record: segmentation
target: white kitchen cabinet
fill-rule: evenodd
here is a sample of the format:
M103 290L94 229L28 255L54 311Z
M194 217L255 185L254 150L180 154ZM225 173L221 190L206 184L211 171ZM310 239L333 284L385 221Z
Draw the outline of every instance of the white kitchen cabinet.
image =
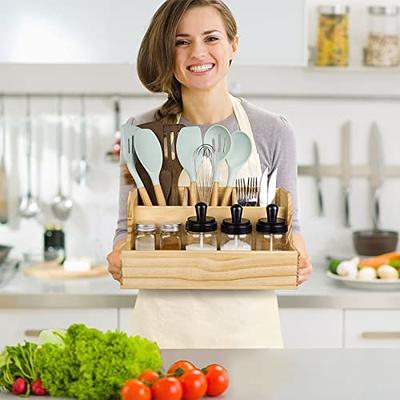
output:
M116 309L0 309L0 349L7 345L11 345L24 341L22 340L35 341L39 332L44 329L51 328L65 328L74 323L83 323L90 327L96 328L103 331L118 328L118 313Z
M396 310L345 310L345 341L344 346L348 348L400 348L400 311Z
M133 311L133 307L131 308L120 308L119 311L119 329L129 334L130 320Z
M285 348L341 348L343 345L343 311L339 309L307 308L280 308L280 314L283 338Z

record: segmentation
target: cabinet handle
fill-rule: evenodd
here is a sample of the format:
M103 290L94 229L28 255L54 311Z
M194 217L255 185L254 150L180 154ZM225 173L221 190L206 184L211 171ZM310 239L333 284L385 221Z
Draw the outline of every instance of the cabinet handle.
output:
M400 339L400 331L366 331L361 333L362 338L367 339Z
M39 337L39 336L43 329L28 329L24 331L24 335L27 337L31 337L35 338Z

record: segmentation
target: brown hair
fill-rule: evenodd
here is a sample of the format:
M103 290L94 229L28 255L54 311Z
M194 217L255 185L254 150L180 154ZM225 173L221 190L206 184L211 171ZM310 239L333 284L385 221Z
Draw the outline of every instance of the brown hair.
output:
M219 11L224 22L228 38L232 42L237 34L237 27L235 19L230 10L222 0L166 0L159 8L154 15L142 41L139 51L137 61L137 70L139 78L145 87L152 92L158 93L162 92L168 94L168 99L156 113L155 119L173 123L175 122L176 116L182 109L181 87L174 75L174 64L175 42L176 31L180 20L185 12L190 8L206 6L211 6L215 8Z

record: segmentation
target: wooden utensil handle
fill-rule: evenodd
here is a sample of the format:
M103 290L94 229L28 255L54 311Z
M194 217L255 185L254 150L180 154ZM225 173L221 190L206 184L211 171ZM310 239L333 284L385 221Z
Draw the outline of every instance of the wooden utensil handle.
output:
M160 185L154 185L154 189L157 201L157 204L160 206L166 206L166 201Z
M230 203L231 196L233 187L226 186L221 204L221 206L228 206Z
M180 201L180 205L183 206L188 206L188 191L187 187L183 186L179 186L178 189Z
M213 184L211 199L210 204L212 206L218 206L218 200L219 186L219 182L215 181Z
M143 203L146 206L152 206L152 203L150 198L145 188L146 187L140 187L142 188L138 188L139 193Z
M193 206L197 203L197 185L195 181L194 181L190 183L189 192L190 201L190 205Z

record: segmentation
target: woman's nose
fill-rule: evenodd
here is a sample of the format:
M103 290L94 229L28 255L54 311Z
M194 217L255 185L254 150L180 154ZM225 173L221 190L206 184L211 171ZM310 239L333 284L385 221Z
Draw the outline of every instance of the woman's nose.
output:
M191 57L201 59L205 57L206 53L206 47L203 41L194 41L192 47Z

